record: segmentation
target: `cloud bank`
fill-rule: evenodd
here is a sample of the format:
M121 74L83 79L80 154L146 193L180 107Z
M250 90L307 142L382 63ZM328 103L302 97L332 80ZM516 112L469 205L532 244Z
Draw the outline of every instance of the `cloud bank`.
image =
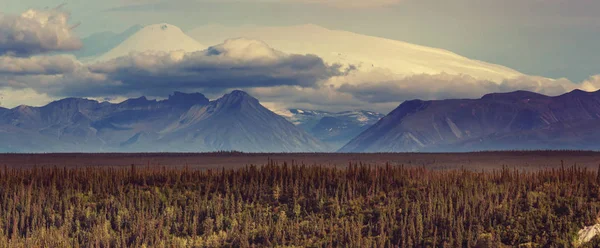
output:
M452 75L443 73L433 75L425 74L410 76L401 79L375 82L349 83L344 83L339 87L339 91L351 94L358 99L370 103L374 103L395 102L414 99L433 100L457 98L477 98L492 92L507 92L519 90L525 90L548 95L558 95L577 88L577 85L566 79L553 80L541 77L527 76L523 76L511 79L506 79L499 83L483 80L479 80L467 75Z
M86 71L69 75L64 78L65 87L54 94L67 95L81 95L98 97L106 94L110 95L127 94L163 94L177 90L224 90L232 88L266 87L290 85L304 87L316 87L318 82L341 74L338 66L325 64L321 58L313 55L290 55L274 50L262 42L246 39L230 39L219 45L211 47L203 51L188 53L182 51L166 52L150 51L130 54L126 56L111 60L97 63L88 66Z

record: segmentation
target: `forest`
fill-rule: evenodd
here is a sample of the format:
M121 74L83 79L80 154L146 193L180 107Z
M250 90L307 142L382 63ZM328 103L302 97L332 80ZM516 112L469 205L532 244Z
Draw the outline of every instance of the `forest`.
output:
M503 168L491 171L457 170L431 170L424 167L411 167L400 165L372 165L351 162L344 168L314 164L278 163L272 161L264 165L250 165L236 169L198 169L149 166L67 168L63 167L5 168L0 171L0 247L573 247L599 247L600 241L598 237L585 244L576 244L577 230L597 223L600 209L600 172L575 166L532 171Z

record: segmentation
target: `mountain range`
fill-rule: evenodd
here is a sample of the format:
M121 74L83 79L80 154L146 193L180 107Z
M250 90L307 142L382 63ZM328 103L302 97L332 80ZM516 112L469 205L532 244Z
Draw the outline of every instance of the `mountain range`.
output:
M159 101L149 100L144 97L129 100L116 104L79 98L68 98L56 101L41 107L18 106L12 109L0 109L0 152L127 152L131 151L198 152L233 150L252 152L311 152L332 150L328 146L278 115L260 105L259 101L242 91L234 91L214 101L210 101L201 93L189 94L176 92L167 99Z
M383 118L377 112L355 111L335 113L296 109L290 109L285 118L263 107L257 99L242 91L236 90L212 102L199 92L191 94L176 92L164 100L148 100L145 96L118 103L101 102L79 98L65 98L41 107L20 106L10 109L0 108L0 152L201 152L227 150L251 152L330 152L349 140L339 151L344 152L459 152L489 150L558 149L600 150L600 92L586 92L577 90L558 96L548 96L526 91L488 94L478 99L457 99L426 101L420 100L405 101Z
M576 90L562 95L553 97L525 91L488 94L479 99L459 99L428 101L414 100L405 102L367 130L359 135L342 148L340 152L456 152L490 150L557 149L573 149L596 150L600 149L600 92L587 92Z

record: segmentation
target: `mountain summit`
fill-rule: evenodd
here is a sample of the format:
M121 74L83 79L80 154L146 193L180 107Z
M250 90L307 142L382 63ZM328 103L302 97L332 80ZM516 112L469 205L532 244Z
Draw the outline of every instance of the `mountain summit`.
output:
M236 90L204 106L194 106L176 122L165 130L166 134L161 141L178 150L185 151L192 147L200 148L204 150L239 150L253 152L312 152L329 150L327 146L280 116L263 107L257 99L242 91Z

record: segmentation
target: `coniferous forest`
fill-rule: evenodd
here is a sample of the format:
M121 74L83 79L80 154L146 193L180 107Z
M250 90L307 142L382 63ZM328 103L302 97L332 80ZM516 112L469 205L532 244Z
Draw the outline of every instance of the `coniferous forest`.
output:
M513 169L480 172L465 170L449 170L439 171L403 166L372 166L361 164L350 164L345 168L315 165L277 164L271 162L263 166L249 166L239 169L198 170L132 166L128 168L91 167L81 168L44 167L25 169L3 168L0 179L0 247L569 247L574 246L578 229L596 223L600 209L600 173L576 167L523 172ZM582 247L598 247L600 239L596 238Z

